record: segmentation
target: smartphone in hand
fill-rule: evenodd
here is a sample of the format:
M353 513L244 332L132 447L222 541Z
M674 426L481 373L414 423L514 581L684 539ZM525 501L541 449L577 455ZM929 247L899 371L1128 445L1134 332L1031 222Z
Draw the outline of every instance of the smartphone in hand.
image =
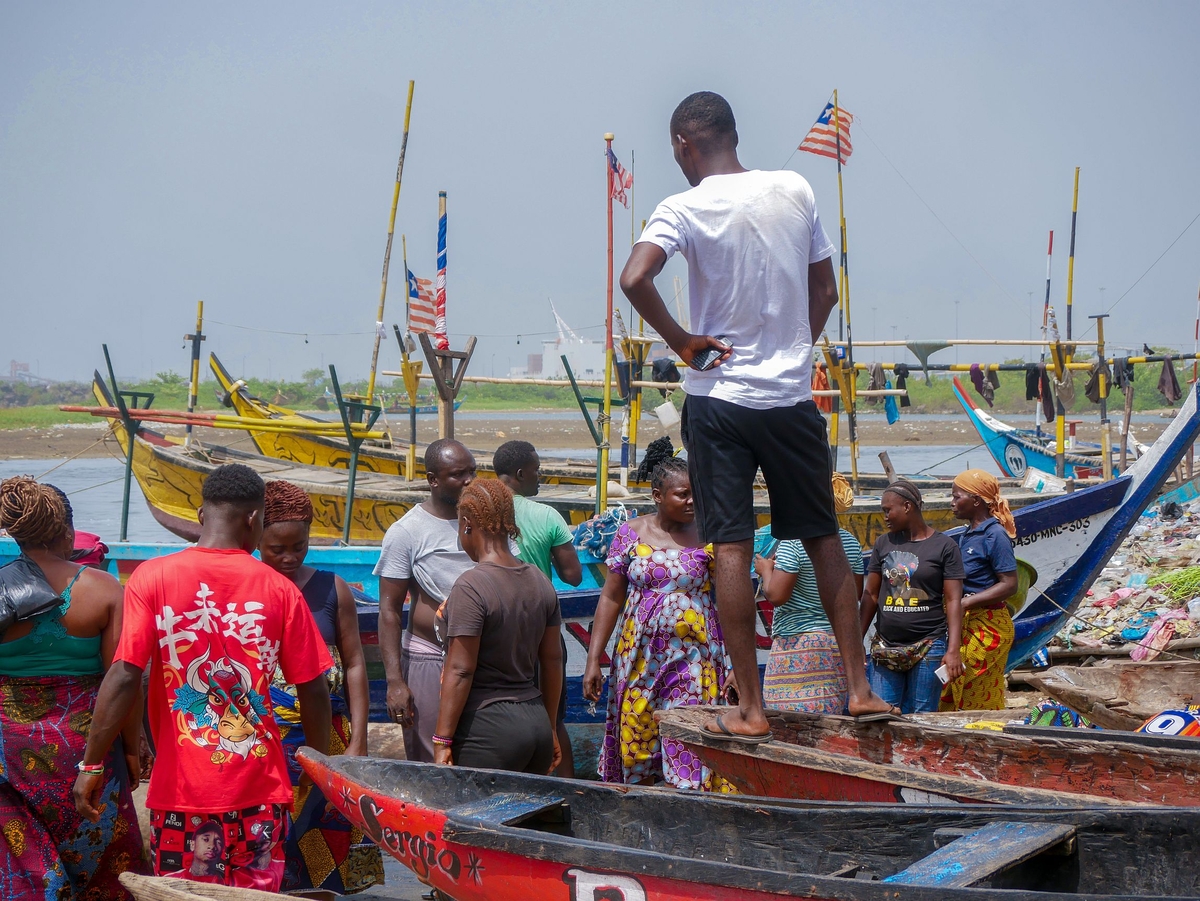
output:
M721 335L716 339L727 346L723 349L709 347L694 356L691 365L694 368L700 371L708 371L714 366L719 358L731 348L728 342L728 337Z

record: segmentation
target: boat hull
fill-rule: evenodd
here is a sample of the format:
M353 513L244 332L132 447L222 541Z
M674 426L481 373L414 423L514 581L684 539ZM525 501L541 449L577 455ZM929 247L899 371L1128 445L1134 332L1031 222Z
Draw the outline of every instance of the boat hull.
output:
M997 808L791 803L757 799L735 800L699 793L615 787L512 773L379 760L324 757L305 747L296 758L335 808L423 880L458 901L549 899L575 901L804 898L843 901L943 901L995 897L995 888L1023 889L1013 899L1186 897L1200 889L1195 863L1200 834L1200 813L1162 808L1054 809L1031 807L999 815L1029 827L1064 826L1072 841L1056 851L1003 870L971 887L957 887L950 880L914 885L899 880L946 843L998 820ZM950 872L979 864L977 853L957 859L943 847Z
M1047 449L1032 430L1018 429L1001 422L979 408L970 397L958 377L953 379L954 394L1004 477L1023 479L1030 468L1054 475L1057 471L1057 460L1054 452ZM1064 456L1064 477L1077 479L1101 477L1104 473L1100 457L1066 452Z
M1110 663L1087 667L1056 666L1029 674L1025 681L1061 703L1080 713L1104 729L1135 730L1163 710L1200 703L1200 662L1171 661L1142 663L1132 662Z
M1104 733L1087 730L1064 730L1056 737L1032 736L1018 729L1005 733L923 725L900 721L856 725L852 718L779 711L768 713L775 741L753 749L707 736L702 726L721 712L716 708L679 708L659 714L662 734L682 742L712 768L749 794L831 801L913 802L927 794L959 801L1062 804L1133 803L1200 808L1200 740L1191 750L1104 739Z

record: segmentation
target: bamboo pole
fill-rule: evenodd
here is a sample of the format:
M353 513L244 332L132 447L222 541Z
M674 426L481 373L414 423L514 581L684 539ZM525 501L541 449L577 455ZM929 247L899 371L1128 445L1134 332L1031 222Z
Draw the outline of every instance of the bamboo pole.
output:
M604 136L606 147L605 162L606 182L607 237L605 369L602 424L602 440L597 477L597 513L603 513L607 506L607 482L611 428L611 392L613 372L613 214L612 199L614 175L610 161L611 148L615 135L607 132Z
M406 342L397 335L402 357L402 375L409 401L409 440L405 463L405 476L407 481L414 481L416 476L417 429L416 413L419 387L419 381L422 365L420 361L414 362L410 359ZM402 235L402 256L405 269L406 289L406 306L405 325L407 330L410 315L411 291L407 286L409 271L407 266L406 235Z
M376 328L367 395L367 403L373 403L380 344L383 333L383 322L395 221L401 187L402 173L405 159L415 81L410 80L409 84L401 145L390 213L381 281L381 288L376 321ZM407 282L407 265L405 276Z
M187 405L187 413L192 414L195 410L198 401L199 373L201 350L201 342L206 339L202 332L203 324L203 313L204 301L197 301L197 316L195 330L193 334L185 336L185 340L191 340L191 360L190 387ZM189 422L186 428L185 446L190 446L192 437L192 426Z
M325 437L342 435L344 430L341 424L300 418L278 419L259 419L207 413L189 413L178 411L142 408L127 411L131 421L183 425L191 425L222 429L231 429L290 434L303 433ZM122 418L122 413L118 407L91 407L79 405L60 405L59 409L64 412L83 413L106 418ZM363 431L354 433L366 439L381 440L387 438L387 432Z
M858 472L858 445L856 421L856 374L854 366L848 262L847 229L844 211L843 186L838 91L833 91L833 116L836 146L841 250L840 260L841 280L839 319L844 317L846 358L845 366L848 370L847 419L850 444L851 483L857 490ZM841 320L839 326L839 336L841 336Z
M1113 476L1111 438L1107 408L1108 381L1102 370L1099 377L1101 437L1102 459L1102 473L1105 480L1110 480ZM1104 321L1108 315L1103 313L1090 317L1096 320L1099 352L1098 357L1103 360L1104 350Z

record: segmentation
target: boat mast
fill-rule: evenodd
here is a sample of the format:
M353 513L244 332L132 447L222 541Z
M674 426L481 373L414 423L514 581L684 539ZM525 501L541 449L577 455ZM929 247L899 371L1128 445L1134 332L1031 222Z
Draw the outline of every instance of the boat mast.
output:
M856 372L854 368L853 347L850 308L850 289L848 269L847 230L844 209L842 167L842 153L838 93L836 88L833 92L833 116L836 147L840 234L840 268L839 339L844 338L848 369L849 385L847 417L850 443L851 482L856 491L858 481L858 447L856 421Z
M376 320L374 343L367 392L367 404L373 402L380 341L384 334L383 321L394 229L409 130L411 110L415 81L410 79L404 121L402 140L391 206L381 281L381 289ZM407 280L407 266L405 275Z
M195 410L198 398L199 370L201 347L201 342L206 339L202 332L204 303L201 299L197 304L197 319L194 333L185 336L185 340L191 340L191 362L190 385L187 407L188 414L192 414ZM185 447L189 447L191 443L193 426L189 421L186 427Z
M606 175L607 240L606 326L605 369L603 396L602 438L597 476L597 501L596 512L602 514L607 506L607 486L610 436L611 396L613 369L613 185L614 174L611 162L611 149L615 134L607 133L603 136L606 143L605 163Z

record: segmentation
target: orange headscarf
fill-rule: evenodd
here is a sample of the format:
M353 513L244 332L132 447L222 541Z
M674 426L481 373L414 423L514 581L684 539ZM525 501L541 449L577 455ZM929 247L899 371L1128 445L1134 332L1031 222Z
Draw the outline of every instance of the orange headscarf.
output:
M1011 538L1016 538L1016 528L1014 518L1006 501L1001 495L998 480L989 473L979 469L971 469L959 474L954 481L954 485L970 494L980 497L988 507L990 512Z

